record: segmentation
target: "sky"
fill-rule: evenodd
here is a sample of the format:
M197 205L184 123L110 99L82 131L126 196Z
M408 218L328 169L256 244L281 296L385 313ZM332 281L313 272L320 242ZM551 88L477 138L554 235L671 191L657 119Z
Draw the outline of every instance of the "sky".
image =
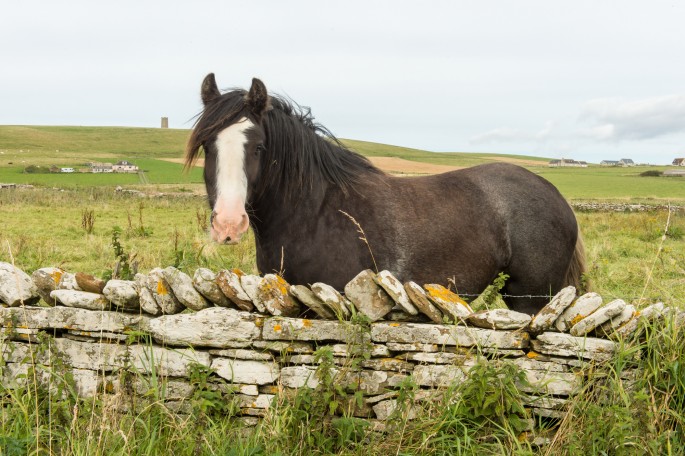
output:
M593 161L630 158L639 163L666 164L685 154L685 1L591 0L395 1L191 1L169 0L65 1L3 0L0 18L0 125L72 125L158 127L162 116L168 116L170 128L192 128L194 116L201 110L199 87L206 73L215 72L219 88L248 87L252 77L259 77L270 90L311 108L315 118L337 136L436 151L508 153Z

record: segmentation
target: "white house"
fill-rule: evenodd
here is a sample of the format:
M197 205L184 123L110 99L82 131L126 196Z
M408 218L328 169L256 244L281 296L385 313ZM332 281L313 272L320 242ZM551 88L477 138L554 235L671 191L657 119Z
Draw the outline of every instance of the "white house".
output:
M75 171L75 169L70 167L62 167L61 169L60 167L60 172L63 173L74 173Z
M675 158L672 163L672 166L685 166L685 158Z
M139 170L138 166L130 162L124 160L116 163L112 167L113 172L118 173L137 173Z

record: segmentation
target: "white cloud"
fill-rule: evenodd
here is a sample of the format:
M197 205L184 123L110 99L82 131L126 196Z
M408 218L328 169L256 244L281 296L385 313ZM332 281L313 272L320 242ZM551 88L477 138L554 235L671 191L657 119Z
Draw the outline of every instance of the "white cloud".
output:
M522 131L521 130L507 127L499 127L501 128L496 128L482 134L471 137L469 141L473 144L488 144L506 142L516 142L529 140L531 139L531 135Z

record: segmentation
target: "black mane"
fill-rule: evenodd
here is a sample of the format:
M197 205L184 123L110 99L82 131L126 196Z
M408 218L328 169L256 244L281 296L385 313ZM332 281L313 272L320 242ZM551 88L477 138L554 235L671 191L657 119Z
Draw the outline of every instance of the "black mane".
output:
M268 191L290 198L296 198L304 191L311 190L326 182L338 186L346 192L354 189L355 185L374 176L384 175L368 159L348 149L325 127L316 122L310 109L280 96L270 96L271 109L267 111L261 123L266 135L265 149L260 159L261 169L255 197L261 197ZM222 95L220 99L206 107L199 117L187 145L186 156L186 166L191 166L200 153L205 142L211 140L223 129L242 117L249 117L245 102L247 91L236 89Z

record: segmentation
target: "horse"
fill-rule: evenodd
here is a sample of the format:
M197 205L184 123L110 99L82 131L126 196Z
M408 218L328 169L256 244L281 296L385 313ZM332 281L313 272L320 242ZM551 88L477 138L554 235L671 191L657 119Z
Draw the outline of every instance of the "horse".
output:
M261 273L280 272L285 280L296 285L324 282L340 290L363 269L387 270L404 282L452 284L461 295L479 294L502 272L509 276L503 292L508 307L531 315L543 307L554 293L568 285L579 287L584 269L584 250L575 215L566 200L551 183L524 168L506 163L492 163L429 176L403 177L386 174L361 155L346 148L330 131L315 121L311 111L286 98L268 93L264 83L255 77L249 90L235 89L220 92L213 72L204 77L201 87L202 110L198 115L186 147L185 165L188 169L204 151L204 177L210 209L210 231L212 240L226 244L237 243L250 226L254 233L257 267Z

